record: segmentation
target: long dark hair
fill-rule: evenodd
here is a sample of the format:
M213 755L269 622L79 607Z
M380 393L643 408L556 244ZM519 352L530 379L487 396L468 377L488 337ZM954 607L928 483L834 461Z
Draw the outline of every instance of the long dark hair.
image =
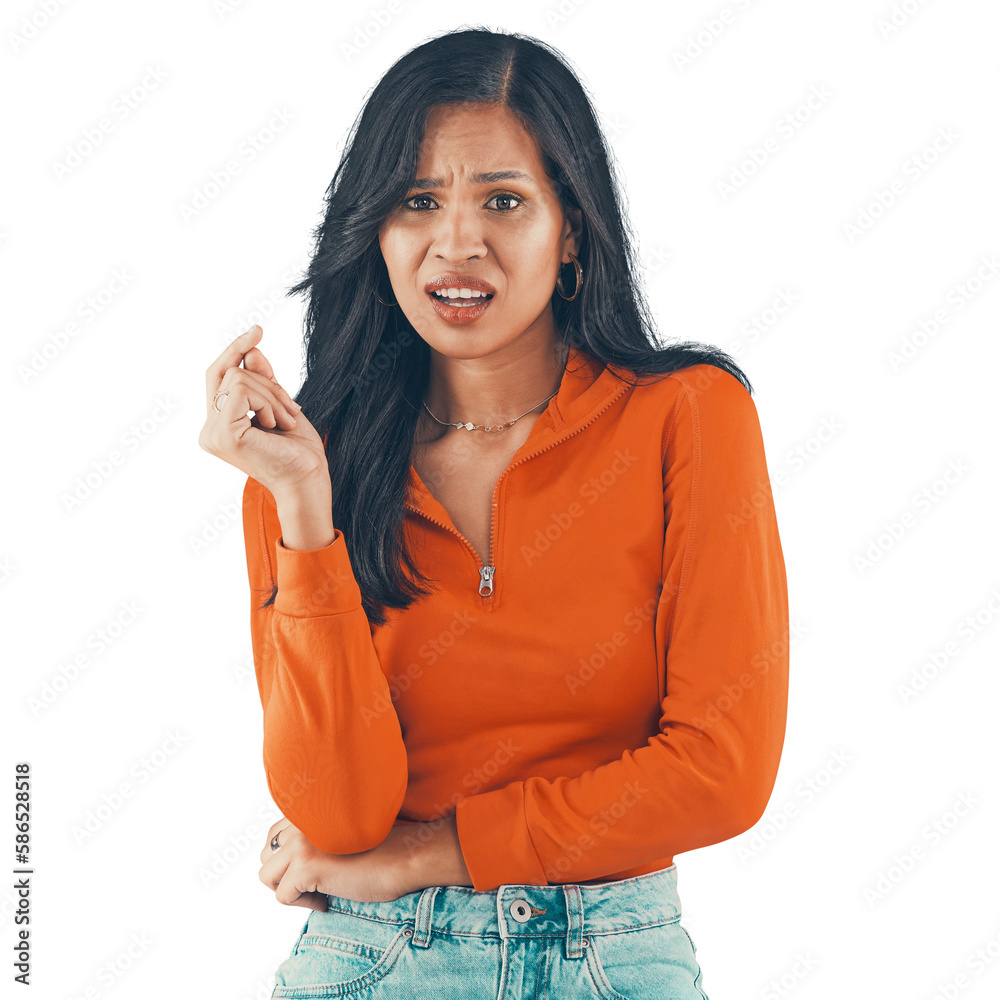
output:
M365 611L373 628L387 623L386 608L404 609L428 591L429 578L418 571L404 541L404 508L414 434L429 371L430 349L398 309L381 304L372 291L391 304L393 297L377 236L384 219L402 202L414 179L427 111L437 105L476 101L509 109L537 143L564 210L581 209L583 228L578 257L585 276L580 293L570 302L553 292L553 316L559 338L615 369L616 376L633 384L632 375L662 375L703 362L730 372L752 393L751 383L729 355L717 347L693 341L657 346L654 323L637 277L634 253L606 143L586 92L565 58L548 44L528 36L476 27L443 33L403 54L377 83L354 124L345 150L325 195L325 217L314 233L315 247L305 278L286 293L309 292L305 337L306 377L296 399L325 442L332 483L332 522L344 535ZM574 266L565 264L564 288L575 287Z

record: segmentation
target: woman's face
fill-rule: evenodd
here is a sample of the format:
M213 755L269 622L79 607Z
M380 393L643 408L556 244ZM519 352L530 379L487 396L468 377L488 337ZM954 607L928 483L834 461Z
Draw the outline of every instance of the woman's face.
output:
M396 301L418 334L436 351L452 357L478 357L501 349L522 337L555 340L551 300L560 265L578 253L579 211L567 220L544 167L536 144L508 109L479 104L439 105L429 112L414 181L403 204L393 209L379 231L380 245ZM444 284L492 293L486 305L481 297L451 299L452 303L474 302L474 306L447 305L427 290Z

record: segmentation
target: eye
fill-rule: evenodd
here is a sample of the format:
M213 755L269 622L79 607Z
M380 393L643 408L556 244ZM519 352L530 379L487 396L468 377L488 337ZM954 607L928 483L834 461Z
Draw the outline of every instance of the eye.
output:
M428 201L434 201L429 195L423 194L419 194L406 199L403 203L404 207L412 211L418 211L422 210L413 207L410 202L421 200Z
M518 206L522 201L521 197L508 193L499 193L491 197L490 202L499 199L509 203L512 201L517 202ZM500 209L501 213L513 211L518 207L517 205L512 208L508 207L504 209Z

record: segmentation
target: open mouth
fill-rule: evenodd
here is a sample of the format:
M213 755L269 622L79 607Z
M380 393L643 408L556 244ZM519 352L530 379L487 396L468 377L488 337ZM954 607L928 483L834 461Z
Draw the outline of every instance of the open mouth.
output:
M470 294L453 294L457 289L450 290L446 289L432 291L428 293L432 299L443 304L460 308L467 308L477 306L494 298L494 294L475 291Z
M470 295L471 288L461 290L466 294L440 294L440 291L458 291L458 289L448 290L435 290L426 292L432 302L432 307L440 318L449 323L456 324L468 324L477 320L487 312L494 297L494 293L487 293L476 290Z

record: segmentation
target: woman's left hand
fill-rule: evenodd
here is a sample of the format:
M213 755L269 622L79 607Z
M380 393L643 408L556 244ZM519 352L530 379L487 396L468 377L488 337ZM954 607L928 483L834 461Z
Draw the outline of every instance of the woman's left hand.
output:
M326 893L362 901L391 901L414 889L406 883L413 842L407 843L407 832L413 833L414 822L396 821L383 843L373 849L353 854L328 854L318 849L286 817L282 817L267 831L267 839L261 854L260 880L275 892L277 900L283 904L305 906L322 912L327 910ZM276 851L269 845L277 834L279 846Z

